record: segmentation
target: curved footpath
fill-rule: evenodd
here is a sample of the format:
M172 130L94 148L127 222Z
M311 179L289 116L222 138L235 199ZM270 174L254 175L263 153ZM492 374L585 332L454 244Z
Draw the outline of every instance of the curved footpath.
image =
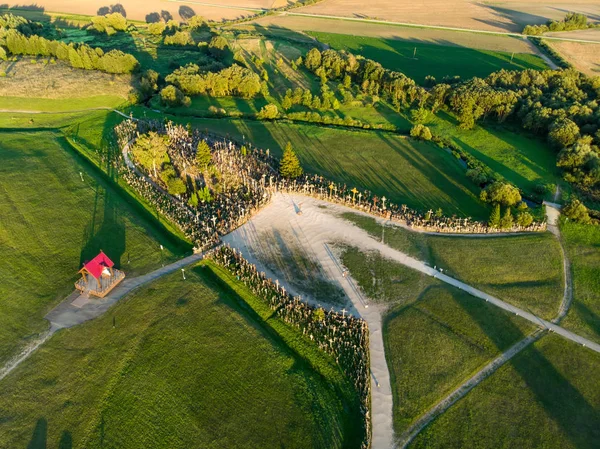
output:
M395 448L406 448L423 429L468 393L476 386L496 371L508 361L516 355L546 334L544 328L539 328L529 335L498 356L447 396L436 404L409 427L399 438L396 444ZM573 292L570 264L558 227L558 220L560 213L560 205L553 203L545 202L548 226L548 230L556 236L559 242L563 260L563 273L565 282L563 298L557 315L551 322L558 324L566 315L572 302Z

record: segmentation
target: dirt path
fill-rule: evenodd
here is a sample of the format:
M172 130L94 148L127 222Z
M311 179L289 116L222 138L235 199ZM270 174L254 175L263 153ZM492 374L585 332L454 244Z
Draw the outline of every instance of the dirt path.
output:
M513 357L530 345L541 338L546 333L542 327L501 354L451 393L435 405L407 429L400 437L397 443L396 448L406 448L419 433L427 426L480 383L492 374ZM558 220L560 213L560 206L553 203L544 203L546 207L548 230L554 234L559 242L563 260L563 267L565 283L563 297L557 315L551 322L557 324L566 316L572 301L573 288L569 261L563 243L558 226ZM558 189L555 198L558 196Z
M25 360L58 330L75 326L102 315L112 306L128 294L139 287L163 276L174 272L202 259L203 255L199 253L180 260L144 275L132 278L127 278L107 296L103 298L90 298L82 296L76 291L70 295L44 317L50 322L50 329L28 346L18 355L7 363L0 370L0 381Z
M262 245L268 244L261 237L264 232L276 232L282 235L286 232L291 232L297 241L285 243L304 246L307 254L313 255L329 275L329 280L343 288L354 306L351 312L365 318L371 330L371 362L374 376L372 405L373 421L373 449L393 447L392 408L392 398L388 367L385 358L381 333L381 311L375 304L365 308L368 303L352 286L352 278L343 277L335 259L327 249L329 243L336 242L348 243L364 251L377 250L385 257L450 284L511 313L521 316L540 327L540 331L526 338L502 354L469 380L449 397L440 402L419 424L421 429L504 363L538 338L548 329L568 339L600 353L600 346L562 328L556 324L557 319L549 322L461 282L442 274L423 263L389 247L374 239L365 231L338 217L337 213L350 211L345 207L331 204L305 196L276 194L270 204L248 223L224 238L225 242L240 250L248 260L256 264L270 276L277 278L265 266L260 257ZM568 309L570 290L567 286L559 315ZM297 294L292 286L286 285L289 290ZM296 213L301 204L302 216ZM411 430L417 434L417 423ZM565 277L567 283L570 287L570 277Z

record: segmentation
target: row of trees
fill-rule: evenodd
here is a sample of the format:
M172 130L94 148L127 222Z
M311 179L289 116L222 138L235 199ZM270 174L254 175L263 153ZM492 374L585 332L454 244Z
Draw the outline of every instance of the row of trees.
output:
M250 69L236 65L224 69L218 72L201 73L200 68L194 64L189 64L176 70L171 74L166 77L166 81L174 85L186 95L197 95L206 94L213 97L238 96L247 99L253 98L261 92L261 84L260 77Z
M6 45L7 51L14 55L51 56L66 62L73 67L91 70L98 70L110 73L131 73L139 67L139 63L135 57L118 50L112 50L106 53L100 48L93 48L86 44L69 44L59 41L46 39L37 35L27 36L14 29L10 29L5 33L4 42L0 41L0 45Z
M559 21L553 20L548 21L547 24L539 25L526 25L523 31L523 34L528 35L540 35L548 31L553 32L568 31L586 29L595 27L595 25L588 23L588 18L583 14L570 12L566 14L565 18Z

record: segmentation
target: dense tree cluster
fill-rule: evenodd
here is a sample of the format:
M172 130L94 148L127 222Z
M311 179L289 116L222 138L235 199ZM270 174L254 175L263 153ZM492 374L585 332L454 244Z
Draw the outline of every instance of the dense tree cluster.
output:
M250 69L236 65L224 69L215 73L214 72L202 73L199 67L194 64L189 64L176 70L171 74L166 77L166 81L176 86L186 95L197 95L204 94L215 97L233 96L237 96L248 99L254 97L261 92L261 86L260 77Z
M100 33L104 33L110 36L115 34L119 31L126 31L129 25L126 18L121 14L117 12L113 12L105 15L93 17L91 20L90 28Z
M345 84L353 83L359 86L362 92L369 95L379 95L388 98L397 109L414 105L421 107L429 100L429 93L423 88L416 85L415 81L398 72L385 69L377 62L343 51L337 51L329 49L322 52L313 47L307 54L304 60L305 67L320 77L323 84L330 80L341 80Z
M528 35L540 35L548 31L553 32L579 30L594 27L593 24L588 23L588 19L584 14L571 12L566 14L565 18L559 21L555 20L550 20L547 24L541 25L526 25L523 31L523 34Z
M37 35L27 36L11 28L6 34L5 43L8 51L15 55L51 56L66 62L75 68L80 68L88 70L98 70L110 73L131 73L137 69L139 64L136 58L119 50L112 50L106 53L101 48L94 48L84 44L69 44L59 41L46 39Z
M478 120L488 117L503 121L509 118L516 120L523 128L546 137L550 143L558 152L557 163L564 171L566 180L590 188L600 183L600 106L600 78L589 78L575 70L543 71L528 70L520 71L510 71L502 70L492 74L486 79L475 78L462 84L453 90L448 103L457 116L462 127L470 129Z
M190 31L185 30L183 31L177 31L171 35L165 36L164 40L164 44L167 45L190 46L195 46L196 44L194 40Z

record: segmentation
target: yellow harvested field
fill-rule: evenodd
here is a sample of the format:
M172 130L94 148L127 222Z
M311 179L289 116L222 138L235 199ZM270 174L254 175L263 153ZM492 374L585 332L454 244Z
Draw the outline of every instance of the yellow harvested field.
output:
M572 2L561 0L509 0L489 2L483 2L475 0L355 0L325 0L314 5L298 9L298 12L360 18L368 18L399 22L506 32L520 32L527 23L543 23L550 19L560 19L569 11L585 13L596 18L600 15L600 2L596 0L576 0Z
M67 99L98 96L109 94L115 96L121 97L125 100L132 89L131 84L133 78L129 75L116 75L104 73L97 71L89 71L71 68L62 63L50 64L44 64L43 61L48 61L48 58L37 58L25 57L15 62L11 61L0 62L0 73L5 73L0 82L0 97L23 97L32 98Z
M555 41L546 41L578 70L590 76L600 76L600 44L570 42L564 41L559 42Z
M122 5L128 19L145 21L148 14L164 11L170 13L175 20L181 20L193 13L211 20L233 19L253 15L253 11L242 9L247 8L269 9L273 7L274 3L282 3L282 0L209 0L205 2L201 1L133 0L123 0L116 2L101 0L36 0L35 7L51 12L87 15L96 15L99 9L117 3ZM2 1L2 7L13 7L26 3L21 1ZM284 4L289 3L285 0Z
M565 32L546 33L547 36L567 38L568 39L579 39L593 41L600 43L600 29L590 29L588 30L581 30Z
M259 29L275 30L280 29L299 31L306 31L327 32L360 36L378 37L388 39L398 39L424 43L465 47L493 51L500 51L520 53L530 53L537 54L535 47L530 43L522 38L498 35L479 34L442 30L399 26L393 25L376 24L365 22L352 22L332 19L312 18L304 16L269 16L261 18L247 24L235 25L236 28L247 29L256 24Z

